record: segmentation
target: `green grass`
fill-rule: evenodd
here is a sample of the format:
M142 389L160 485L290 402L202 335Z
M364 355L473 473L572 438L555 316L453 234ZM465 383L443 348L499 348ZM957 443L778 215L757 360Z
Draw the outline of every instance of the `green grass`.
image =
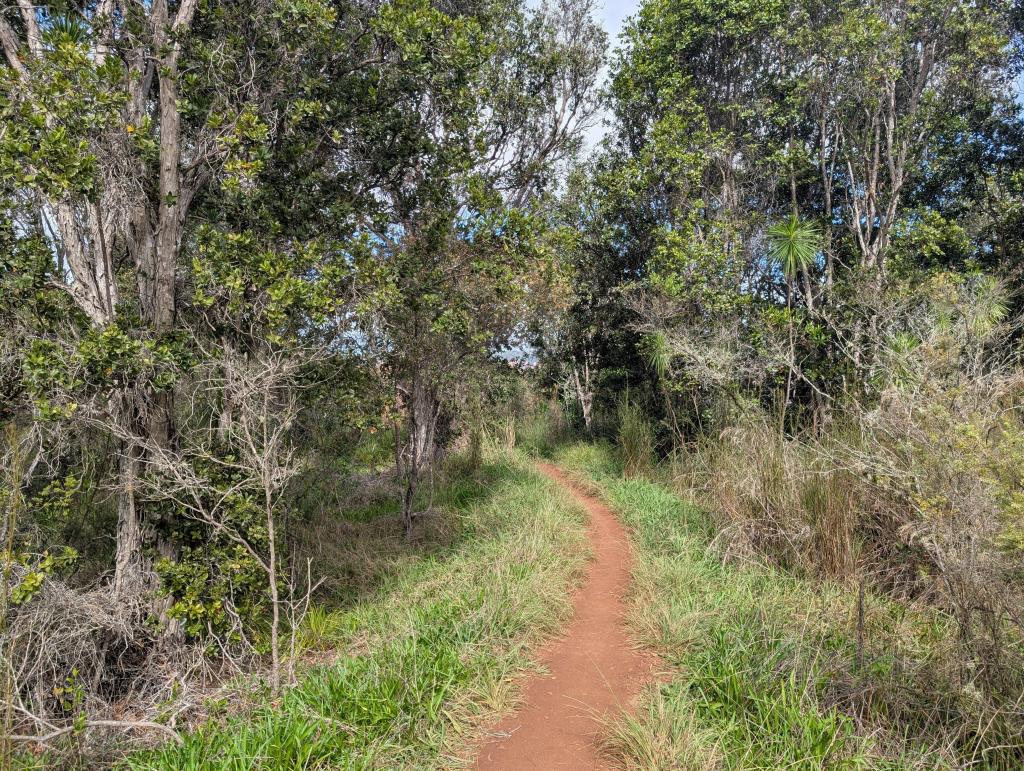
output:
M441 483L434 494L435 523L421 542L412 546L395 537L392 521L375 528L360 511L346 527L365 563L383 562L373 584L341 597L334 611L321 607L307 618L300 639L328 663L305 670L298 684L277 701L210 722L187 736L183 747L168 745L132 756L124 765L134 769L333 769L453 767L460 764L478 726L509 707L514 694L511 678L528 665L530 649L541 637L556 630L570 611L571 584L578 579L588 555L584 519L569 497L516 456L491 455L475 478ZM257 704L268 696L257 689L251 702Z
M1012 754L982 756L969 733L970 699L948 688L950 673L944 670L943 648L954 634L951 620L928 608L913 608L867 596L862 666L857 669L857 593L851 588L799 577L763 565L724 563L711 519L656 478L624 479L612 447L580 444L561 449L555 460L591 483L631 528L636 553L630 622L640 640L659 651L673 674L650 692L638 715L610 724L606 748L621 767L633 769L924 768L959 767L974 759L994 768L1013 768Z

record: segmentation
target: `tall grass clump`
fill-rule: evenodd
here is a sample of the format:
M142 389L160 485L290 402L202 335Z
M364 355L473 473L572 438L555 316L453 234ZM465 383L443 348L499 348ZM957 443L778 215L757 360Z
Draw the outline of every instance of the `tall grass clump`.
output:
M675 461L675 486L710 512L720 533L717 541L726 558L760 561L800 576L838 582L862 597L865 589L899 604L924 604L942 616L955 631L934 642L932 679L921 679L938 714L955 715L941 731L964 752L983 752L991 746L1023 746L1024 738L1024 638L1020 608L1024 602L1024 580L1019 569L1021 550L1014 540L1018 476L1005 466L1021 454L1013 447L1024 434L1005 413L995 418L981 403L970 409L965 388L957 396L959 415L950 416L949 406L912 404L897 394L859 423L813 438L785 438L765 422L723 432L721 438L701 444ZM870 634L861 622L854 633L861 659ZM855 616L863 615L862 602L855 602Z
M569 440L572 435L572 429L564 407L559 401L552 399L531 404L528 411L518 419L514 425L515 437L515 445L530 455L536 457L550 457L560 445Z
M705 512L681 499L666 485L651 478L623 479L600 452L579 452L572 447L558 456L560 461L591 476L632 531L635 551L630 622L639 638L662 654L672 673L650 691L636 715L613 722L604 741L608 754L623 769L799 768L856 767L867 759L871 743L857 732L855 719L838 708L836 695L819 686L821 678L813 669L813 648L804 646L807 623L821 624L821 602L794 579L757 570L745 570L723 563L710 545L716 530Z
M801 573L843 582L855 579L859 543L855 531L863 502L856 476L827 462L820 447L786 439L766 417L724 430L715 439L704 438L673 458L670 471L675 488L706 506L722 535L719 540L728 554L744 558L755 557Z
M635 476L649 469L653 460L654 452L654 433L650 422L641 407L627 398L620 403L617 411L618 423L617 443L621 454L623 471L627 477Z

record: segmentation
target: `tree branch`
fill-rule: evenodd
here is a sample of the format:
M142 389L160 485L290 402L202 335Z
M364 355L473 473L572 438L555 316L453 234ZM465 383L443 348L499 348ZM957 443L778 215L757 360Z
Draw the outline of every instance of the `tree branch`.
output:
M42 48L42 43L35 7L30 0L16 0L20 9L26 29L28 48L33 55L39 55Z
M183 744L183 738L169 726L148 721L90 720L85 722L84 728L102 727L107 728L124 728L157 730L166 734L178 744ZM71 725L40 735L22 735L14 734L7 737L10 741L23 742L46 743L71 732L82 726Z

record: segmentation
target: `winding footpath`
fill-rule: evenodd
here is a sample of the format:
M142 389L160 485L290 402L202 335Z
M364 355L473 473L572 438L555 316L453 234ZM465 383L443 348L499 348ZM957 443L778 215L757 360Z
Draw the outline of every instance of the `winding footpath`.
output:
M590 518L589 534L594 554L586 581L574 597L574 616L563 636L542 648L539 658L551 674L528 678L523 687L524 703L520 709L493 727L477 758L474 768L484 771L560 771L564 769L591 771L604 767L598 747L602 718L630 710L643 685L653 677L654 656L644 655L629 640L624 627L624 596L629 586L631 558L627 535L612 512L551 464L539 464L542 472L569 490L586 509Z

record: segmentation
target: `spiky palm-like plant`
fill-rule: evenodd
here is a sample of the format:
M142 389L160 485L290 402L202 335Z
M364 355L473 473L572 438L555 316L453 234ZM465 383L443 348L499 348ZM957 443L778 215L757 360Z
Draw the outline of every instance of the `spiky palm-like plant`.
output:
M657 376L658 387L664 399L667 412L667 421L673 433L677 445L681 446L684 440L682 430L674 406L670 382L673 353L666 334L661 331L655 331L645 337L643 343L643 352L649 367Z
M805 292L808 311L813 310L813 299L808 272L820 248L821 240L820 231L814 223L801 220L794 211L789 219L772 226L767 231L769 247L769 255L781 268L786 278L787 290L787 307L792 310L793 291L794 283L798 274L803 273L805 281ZM786 410L791 391L793 371L793 360L795 356L795 342L792 315L789 320L790 366L787 376L785 397L780 414L780 432L784 431Z
M48 19L43 36L46 43L54 48L64 44L79 46L84 45L89 42L90 30L87 24L79 18L71 16L56 16Z
M670 368L672 356L665 333L658 330L647 335L643 342L643 351L649 367L658 377L663 378L668 374Z
M820 248L821 234L815 223L801 220L795 213L790 218L772 226L767 231L770 257L781 267L790 285L800 271L806 272L814 260Z

